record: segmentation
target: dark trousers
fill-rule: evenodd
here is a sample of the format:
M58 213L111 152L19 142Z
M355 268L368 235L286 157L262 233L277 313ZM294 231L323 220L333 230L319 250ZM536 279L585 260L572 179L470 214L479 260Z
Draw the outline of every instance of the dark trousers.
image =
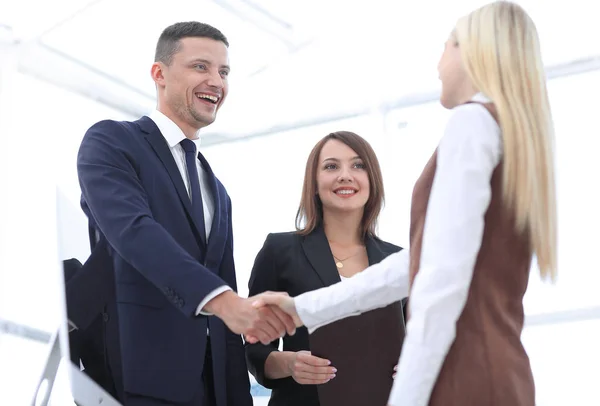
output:
M211 352L210 341L208 338L207 343L206 353L202 377L203 393L203 397L198 390L198 394L189 402L183 403L174 403L159 399L132 394L125 392L125 399L123 403L124 406L216 406L216 400L214 390L214 382L212 364L212 357Z

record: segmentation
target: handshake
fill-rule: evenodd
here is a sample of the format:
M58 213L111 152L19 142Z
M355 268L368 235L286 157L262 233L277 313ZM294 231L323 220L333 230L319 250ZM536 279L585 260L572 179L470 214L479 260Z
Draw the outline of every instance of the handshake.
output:
M296 311L294 300L287 293L275 292L266 292L246 299L240 297L232 291L226 291L208 302L204 309L218 317L225 323L230 330L236 334L244 334L246 342L253 344L259 342L265 345L287 334L294 335L296 328L303 325Z

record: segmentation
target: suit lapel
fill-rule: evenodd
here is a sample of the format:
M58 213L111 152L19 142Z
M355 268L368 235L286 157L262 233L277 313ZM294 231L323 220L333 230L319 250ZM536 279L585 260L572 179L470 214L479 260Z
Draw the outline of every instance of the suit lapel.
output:
M313 268L323 283L324 286L328 286L341 281L338 271L336 266L326 237L323 229L319 226L315 231L304 237L302 244L303 249L305 254Z
M186 211L188 216L192 221L201 241L205 245L206 243L204 235L199 226L194 220L191 209L191 201L179 170L175 162L169 147L166 141L156 125L149 117L142 117L138 122L140 127L144 133L145 137L163 164L173 183L177 191L179 197Z
M202 154L198 152L198 156L202 165L208 176L208 183L214 203L214 212L211 224L211 230L209 236L207 236L208 242L207 253L207 263L211 264L215 264L219 263L223 255L228 231L228 218L229 214L227 208L227 195L225 190L215 176L210 166Z
M380 246L375 238L368 236L365 241L367 253L369 264L369 266L376 264L382 261L387 255L381 250Z

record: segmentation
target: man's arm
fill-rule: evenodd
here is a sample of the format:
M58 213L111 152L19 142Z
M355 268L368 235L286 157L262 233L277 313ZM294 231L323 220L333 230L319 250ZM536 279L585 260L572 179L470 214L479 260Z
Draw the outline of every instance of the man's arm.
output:
M206 296L226 285L224 281L189 255L153 217L146 192L137 174L138 164L132 155L134 148L127 148L126 143L132 140L123 124L112 121L103 121L90 128L84 137L78 155L77 165L80 184L84 199L98 227L114 250L126 261L159 289L187 316L195 316L198 306ZM222 319L233 332L253 335L262 341L269 342L284 332L287 326L267 318L274 312L254 309L249 299L243 299L231 291L226 291L209 301L203 310L211 313ZM293 323L288 320L288 331L294 331ZM269 322L276 324L275 329Z
M95 221L111 246L117 253L169 297L180 310L188 316L193 316L198 305L206 295L225 284L223 280L203 266L186 252L173 238L153 217L146 193L136 171L137 164L129 151L123 147L130 137L125 128L117 122L105 121L95 125L86 133L79 150L77 166L80 184L83 196Z

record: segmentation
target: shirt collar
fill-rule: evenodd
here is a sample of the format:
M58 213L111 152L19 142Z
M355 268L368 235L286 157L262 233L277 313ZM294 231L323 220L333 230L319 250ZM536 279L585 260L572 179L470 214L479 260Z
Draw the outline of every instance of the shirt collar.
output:
M159 130L167 142L170 148L172 148L179 144L186 137L182 130L169 118L164 114L158 110L154 110L148 117L153 120L157 126ZM201 140L199 136L197 139L192 140L196 145L197 151L199 151Z
M484 103L492 103L492 100L481 92L478 92L472 97L470 101Z

